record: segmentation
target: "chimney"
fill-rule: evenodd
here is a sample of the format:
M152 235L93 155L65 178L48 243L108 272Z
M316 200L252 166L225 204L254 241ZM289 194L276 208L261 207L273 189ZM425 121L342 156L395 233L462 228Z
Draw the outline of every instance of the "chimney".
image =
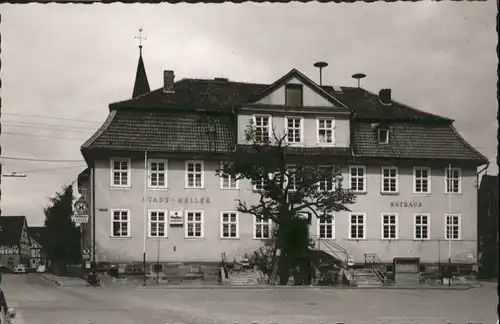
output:
M391 93L391 89L381 89L379 92L379 99L381 103L385 105L388 105L392 104Z
M175 92L174 87L174 77L175 79L174 71L170 70L165 70L164 73L164 81L163 92L166 93L173 93Z

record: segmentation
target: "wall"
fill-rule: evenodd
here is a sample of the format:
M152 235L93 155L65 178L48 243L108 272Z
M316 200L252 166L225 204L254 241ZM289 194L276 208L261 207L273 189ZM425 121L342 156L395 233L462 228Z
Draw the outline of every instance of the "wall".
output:
M295 78L292 78L282 86L278 88L267 96L257 102L257 103L261 104L280 105L285 105L285 98L286 94L285 90L286 84L303 84L302 82ZM303 85L303 104L306 108L307 106L326 107L331 107L334 105L332 103L321 96L317 94L316 90L314 90L307 86Z
M444 168L432 168L431 188L432 194L413 194L413 168L399 168L399 195L384 195L380 193L380 166L368 166L367 171L367 194L357 194L357 202L350 207L352 211L366 213L366 240L348 240L349 212L337 212L335 224L335 237L337 243L347 249L357 263L364 262L364 253L376 253L383 262L391 262L394 257L420 257L422 262L448 261L448 241L444 241L445 227L445 215L448 211L448 198L450 198L451 213L461 213L461 240L451 242L451 262L473 262L476 257L476 205L475 170L462 170L462 194L444 195ZM251 191L248 180L241 182L238 190L220 189L220 179L214 174L219 165L218 161L205 161L205 189L184 189L185 161L169 159L168 190L148 190L147 194L152 200L146 202L146 208L151 209L184 210L204 210L204 239L184 239L184 228L168 228L168 238L146 238L147 262L155 262L159 253L161 261L167 262L182 261L197 261L202 262L219 261L221 253L225 252L230 261L235 256L239 259L243 253L253 251L262 245L262 241L253 239L253 218L249 215L239 215L240 239L220 239L220 211L231 211L236 209L236 198L251 203L258 197ZM144 229L144 171L144 161L134 160L131 178L131 189L110 189L109 161L97 162L96 181L96 225L98 258L112 262L142 261ZM131 238L110 238L111 229L110 213L112 208L123 208L131 210ZM393 213L398 213L398 240L381 241L381 213ZM422 241L413 239L413 216L415 212L430 213L430 239ZM210 198L210 203L201 204L172 202L172 198L179 197ZM393 201L421 202L421 207L405 208L390 207ZM317 235L317 220L313 219L310 231L310 235ZM349 180L347 167L343 172L346 186ZM164 198L160 203L160 197L170 197L168 204ZM473 259L468 258L469 254L473 254Z
M380 183L381 179L379 166L368 166L367 171L367 194L358 194L356 203L348 208L353 212L366 213L366 240L348 240L349 226L349 212L339 212L336 216L336 243L345 248L352 256L356 263L364 262L364 253L376 253L383 262L391 262L394 257L420 257L422 262L429 262L448 261L448 241L444 241L445 229L445 214L448 213L449 198L450 198L451 214L461 214L461 240L451 242L451 262L475 262L477 257L476 252L477 231L476 190L475 186L476 176L475 169L462 170L462 193L449 195L444 193L444 168L432 168L431 187L431 194L413 194L413 168L399 168L399 195L380 194ZM398 239L390 241L381 240L381 213L398 213ZM413 239L414 213L430 213L430 239L421 241ZM421 207L405 208L390 207L393 201L421 202ZM317 224L315 219L312 227L315 232ZM473 259L468 258L468 254L472 254ZM345 176L346 185L349 177Z
M168 227L168 238L146 238L146 256L148 261L156 261L160 252L160 261L196 261L205 262L220 261L222 252L226 253L228 259L232 260L234 254L239 258L243 253L251 252L261 246L261 241L253 238L253 218L249 215L239 215L239 239L220 239L220 211L234 211L237 204L235 200L246 195L244 191L224 189L220 190L220 180L215 174L215 170L220 167L219 161L206 161L204 165L205 171L205 189L184 189L185 173L185 161L168 160L169 167L168 178L169 189L163 190L148 190L147 196L156 199L146 203L146 208L151 209L184 210L204 210L204 239L185 238L185 227L176 228ZM109 162L101 162L97 164L96 179L96 246L99 251L98 258L104 258L109 261L141 261L143 253L144 221L144 205L142 197L144 196L144 161L135 160L133 164L133 169L131 177L132 187L128 189L110 189L110 181ZM111 230L110 212L114 208L120 208L131 209L131 238L114 238L110 236ZM179 198L210 198L210 203L178 203L171 200ZM160 202L160 198L168 197L170 202Z

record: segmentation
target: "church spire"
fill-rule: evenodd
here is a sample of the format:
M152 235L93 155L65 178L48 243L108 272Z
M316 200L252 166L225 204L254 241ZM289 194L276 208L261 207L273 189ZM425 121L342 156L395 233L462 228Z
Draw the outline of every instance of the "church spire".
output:
M142 95L146 93L150 92L150 89L146 73L142 56L142 40L146 40L146 38L142 36L142 27L139 30L139 36L135 36L135 38L139 39L139 48L140 52L135 81L132 98Z

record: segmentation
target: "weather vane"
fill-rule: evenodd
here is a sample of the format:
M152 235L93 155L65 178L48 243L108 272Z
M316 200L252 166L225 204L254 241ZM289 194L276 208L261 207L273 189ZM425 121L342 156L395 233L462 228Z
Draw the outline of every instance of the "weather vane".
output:
M142 41L147 39L147 38L142 36L142 34L143 28L139 28L139 36L135 36L134 38L139 39L139 48L142 48Z

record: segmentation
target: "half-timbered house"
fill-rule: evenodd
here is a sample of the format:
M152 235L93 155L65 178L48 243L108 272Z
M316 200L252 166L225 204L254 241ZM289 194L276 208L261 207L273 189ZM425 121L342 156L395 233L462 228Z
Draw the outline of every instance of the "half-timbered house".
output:
M0 216L0 264L7 267L12 268L19 264L30 265L30 248L31 244L29 235L27 221L25 216Z
M46 255L44 249L46 237L45 236L46 231L46 227L28 227L28 233L31 241L30 252L30 267L34 269L38 268L38 266L42 265L46 265Z

